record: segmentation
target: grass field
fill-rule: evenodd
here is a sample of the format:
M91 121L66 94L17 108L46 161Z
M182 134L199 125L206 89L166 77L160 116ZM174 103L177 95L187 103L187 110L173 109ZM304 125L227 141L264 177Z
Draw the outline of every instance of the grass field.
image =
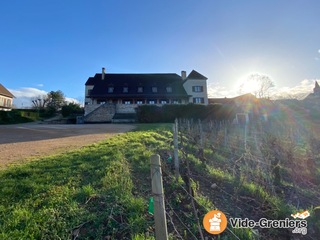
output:
M253 204L265 203L266 209L265 217L277 217L290 216L291 211L299 210L290 205L286 204L280 196L272 196L257 184L246 182L239 189L239 181L221 168L215 168L200 161L196 154L187 156L194 177L190 181L197 210L199 216L195 216L192 210L187 183L183 178L174 179L171 164L166 157L168 152L172 152L172 124L140 124L135 131L119 135L107 140L64 154L49 156L35 160L29 163L8 168L0 171L0 239L154 239L154 223L153 216L148 213L148 203L151 196L151 185L149 159L152 154L160 154L163 161L163 173L168 219L168 228L170 235L170 239L200 239L197 227L197 217L201 219L208 210L222 206L224 211L231 217L234 213L237 204L237 213L243 208L242 215L247 209L239 200L225 194L217 199L211 187L212 182L224 187L225 192L242 192L236 196L244 197ZM231 232L222 233L221 239L247 239L256 239L266 233L259 233L246 229L230 229ZM272 229L266 236L277 236L277 231ZM204 151L207 157L213 156L209 149ZM220 164L228 160L220 156ZM246 217L254 217L247 213ZM219 160L219 155L213 157Z

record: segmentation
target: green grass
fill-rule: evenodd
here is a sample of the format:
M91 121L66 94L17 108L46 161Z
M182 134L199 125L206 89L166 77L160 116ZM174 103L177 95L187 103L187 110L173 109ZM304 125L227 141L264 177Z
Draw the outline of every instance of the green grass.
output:
M139 196L138 192L144 187L149 190L150 179L140 185L136 185L139 176L146 178L149 174L149 159L157 147L162 147L166 142L166 137L154 132L131 132L66 154L45 157L26 164L8 168L0 172L0 239L67 239L71 237L71 230L84 223L82 237L77 239L85 239L89 237L100 239L108 235L113 239L118 239L128 235L136 236L147 231L149 226L147 212L147 196Z
M138 124L135 124L136 128L135 131L168 131L172 131L172 129L173 123L142 123Z
M137 124L136 130L68 153L44 157L24 164L9 167L0 171L0 239L70 239L78 233L78 239L154 239L154 224L153 217L148 214L148 204L151 193L150 164L150 155L157 153L162 154L172 151L172 124ZM192 174L191 183L200 217L213 208L222 207L225 212L234 217L234 203L239 207L236 212L250 218L250 204L236 202L235 198L240 196L254 199L254 207L265 206L269 212L262 216L271 219L283 219L295 211L292 206L285 203L281 196L273 195L257 183L250 181L243 176L239 179L223 168L225 164L229 164L228 158L209 149L205 149L205 154L208 158L207 162L200 160L195 153L195 148L191 144L185 148L191 151L187 156ZM190 236L185 224L194 234L198 231L189 198L185 191L187 185L182 177L174 182L173 173L167 165L163 171L166 200L170 202L176 213L180 213L185 225L181 225L178 220L174 218L177 229L186 239ZM243 229L233 230L240 239L255 239L255 231ZM224 233L220 239L233 239L231 233ZM171 239L175 239L173 230L169 228ZM220 189L228 193L221 198ZM218 188L211 188L212 183L216 183ZM181 160L182 168L185 163L182 156Z

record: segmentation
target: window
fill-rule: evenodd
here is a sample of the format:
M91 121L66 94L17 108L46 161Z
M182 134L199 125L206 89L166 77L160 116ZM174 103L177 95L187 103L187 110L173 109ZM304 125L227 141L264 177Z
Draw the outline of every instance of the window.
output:
M143 87L138 87L137 91L138 93L142 93L143 91Z
M171 93L172 91L172 87L166 87L166 89L167 93Z
M138 105L143 104L143 101L142 100L138 100L137 99L136 104L140 104Z
M156 103L155 100L149 100L148 103L151 104L155 104Z
M193 92L203 92L203 86L193 86L192 89Z
M131 101L129 100L123 100L123 104L127 105L131 104Z
M92 89L89 89L88 91L88 95L91 95L92 93Z
M163 104L167 104L169 102L166 100L161 100L160 103Z
M113 93L114 89L114 87L108 87L108 93Z
M198 97L194 98L193 99L193 103L195 103L199 104L204 103L204 98Z
M158 92L157 87L152 87L152 91L153 93L157 93Z
M123 93L128 93L128 87L123 87Z
M180 100L175 99L171 101L173 102L171 103L175 104L179 104L180 102Z

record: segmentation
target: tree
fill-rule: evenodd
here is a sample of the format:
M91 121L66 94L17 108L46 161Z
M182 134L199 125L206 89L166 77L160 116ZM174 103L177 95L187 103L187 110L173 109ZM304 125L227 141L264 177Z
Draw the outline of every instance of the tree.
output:
M71 102L67 104L66 104L63 106L62 107L61 112L63 116L63 117L67 117L72 115L75 114L82 114L83 112L80 106L80 104Z
M58 111L66 104L65 97L62 91L58 90L59 91L52 91L48 93L45 95L39 96L32 99L31 100L34 109L38 110L43 116L48 117L52 116L53 115Z
M43 109L45 108L48 101L48 96L46 95L41 95L43 96L38 96L34 98L31 99L32 104L34 109L41 110L39 109Z
M246 84L250 83L248 84L254 85L254 87L252 87L252 92L256 97L261 98L265 98L269 97L270 90L274 87L274 84L270 77L266 75L257 73L253 73L255 74L251 74L247 77L245 85ZM243 88L244 84L243 84L239 87L242 88Z
M65 105L65 97L62 91L60 90L56 91L52 91L48 93L48 99L47 106L47 110L56 112L60 110L63 105Z

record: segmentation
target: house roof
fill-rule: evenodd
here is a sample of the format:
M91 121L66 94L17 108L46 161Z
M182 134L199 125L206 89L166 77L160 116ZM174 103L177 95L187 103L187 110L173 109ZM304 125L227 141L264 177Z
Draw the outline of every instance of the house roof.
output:
M6 96L7 97L14 98L14 95L10 92L0 83L0 95Z
M263 99L257 98L252 94L251 93L247 93L233 98L209 98L208 100L210 104L224 104L228 105L229 104L234 105L241 108L243 111L248 112L252 110L257 111L257 110L262 111L270 110L270 109L274 108L274 105L272 101L267 99Z
M140 94L142 98L143 97L173 97L188 97L188 95L183 87L183 82L181 76L173 73L153 74L111 74L106 73L103 81L102 78L102 74L98 73L93 77L88 78L86 85L90 85L94 86L91 92L90 97L139 97ZM138 91L138 87L143 87L143 92L139 93ZM128 88L128 92L124 93L123 90L124 86ZM108 92L109 87L113 87L113 92L111 93ZM167 92L167 87L172 87L172 92ZM157 92L153 92L152 90L153 86L157 88Z
M209 78L207 78L201 74L194 70L193 69L189 75L188 75L187 79L193 79L202 80L206 80Z

